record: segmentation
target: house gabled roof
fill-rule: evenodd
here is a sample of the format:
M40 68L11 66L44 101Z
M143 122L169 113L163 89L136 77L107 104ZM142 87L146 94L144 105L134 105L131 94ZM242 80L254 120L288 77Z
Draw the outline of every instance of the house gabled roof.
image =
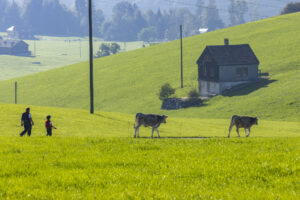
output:
M207 46L204 51L204 52L208 51L211 56L216 63L220 66L233 65L244 65L259 64L259 61L252 50L249 44L243 44L239 45L227 45L211 46ZM198 63L202 57L201 55L197 62Z
M0 40L0 47L5 48L11 48L15 46L20 43L25 43L27 46L28 44L21 40Z

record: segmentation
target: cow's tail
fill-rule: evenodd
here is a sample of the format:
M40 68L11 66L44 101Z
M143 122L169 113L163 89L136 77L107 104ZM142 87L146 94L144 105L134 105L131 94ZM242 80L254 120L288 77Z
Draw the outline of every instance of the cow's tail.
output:
M234 118L237 116L235 115L233 116L232 116L229 128L228 137L229 138L230 137L230 133L232 128L234 124Z

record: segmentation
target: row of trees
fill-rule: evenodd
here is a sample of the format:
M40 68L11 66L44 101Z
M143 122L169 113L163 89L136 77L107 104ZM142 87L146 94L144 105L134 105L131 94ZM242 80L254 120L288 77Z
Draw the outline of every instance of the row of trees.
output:
M67 7L59 2L59 0L25 0L23 6L21 7L13 1L4 0L0 0L0 31L5 31L8 27L12 26L16 26L20 29L25 29L33 34L48 35L65 36L70 35L79 36L88 35L88 9L87 0L75 0L75 7L72 11ZM94 21L95 31L95 35L100 36L99 28L103 23L105 19L102 11L94 9L93 15Z
M112 17L106 20L102 10L93 9L94 35L109 41L132 41L136 40L151 41L173 40L179 37L179 25L183 24L183 32L184 36L190 36L199 33L199 28L206 28L210 31L221 28L225 26L220 16L215 0L196 0L195 9L191 10L186 8L171 9L162 11L159 9L156 11L150 10L142 12L137 5L126 1L119 2L114 6ZM0 31L4 31L7 28L13 25L25 28L34 34L47 35L67 36L71 35L76 36L84 36L88 35L88 9L87 0L75 0L75 7L71 10L63 5L57 0L25 0L23 6L19 7L14 1L0 0ZM234 25L241 24L245 22L244 16L248 9L247 0L229 0L231 5L227 8L230 18L230 25Z

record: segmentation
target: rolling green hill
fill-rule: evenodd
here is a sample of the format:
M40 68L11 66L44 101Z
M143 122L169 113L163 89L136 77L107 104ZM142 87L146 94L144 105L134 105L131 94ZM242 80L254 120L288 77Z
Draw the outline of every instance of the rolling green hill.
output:
M179 40L138 50L124 53L95 60L95 106L97 110L126 113L147 112L165 113L171 116L202 118L228 118L233 114L255 115L262 119L275 120L290 120L295 121L300 119L300 98L299 94L300 88L300 29L298 25L300 18L300 13L276 17L225 29L184 39L184 89L180 89L180 61ZM230 44L249 43L260 61L260 69L264 72L270 72L270 80L255 84L245 89L236 91L224 96L218 96L206 102L203 107L185 109L174 111L160 111L161 103L157 95L161 85L167 82L177 88L176 96L186 96L189 90L197 87L197 70L196 61L206 45L214 45L223 44L223 38L230 38ZM89 79L88 62L85 62L45 72L16 79L19 84L19 103L26 104L88 109L89 105ZM15 80L0 82L0 101L12 103L14 97L13 84Z

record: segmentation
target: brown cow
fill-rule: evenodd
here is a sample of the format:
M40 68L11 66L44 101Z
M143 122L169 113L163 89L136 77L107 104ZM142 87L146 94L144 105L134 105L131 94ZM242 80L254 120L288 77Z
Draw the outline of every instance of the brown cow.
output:
M230 138L230 134L231 130L234 125L236 126L236 131L238 135L238 137L240 137L239 130L239 128L244 128L246 137L249 137L250 133L250 129L252 125L258 125L258 119L257 117L253 117L241 116L233 115L235 116L232 116L230 125L229 129L228 138ZM247 129L249 130L249 134L247 136Z
M139 137L139 128L142 124L143 125L146 127L151 126L152 128L152 132L151 136L153 139L153 133L155 128L158 135L158 137L160 137L159 133L158 128L159 127L161 123L166 123L166 120L168 116L162 115L149 114L137 113L135 117L135 122L136 126L135 127L134 126L135 130L134 138Z

